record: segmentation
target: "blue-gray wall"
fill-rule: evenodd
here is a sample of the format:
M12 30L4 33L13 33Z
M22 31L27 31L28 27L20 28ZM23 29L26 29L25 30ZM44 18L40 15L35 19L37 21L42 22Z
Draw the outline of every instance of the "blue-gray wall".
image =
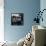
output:
M43 16L43 23L41 20L40 25L41 25L46 27L46 10L43 12L42 18ZM40 10L43 11L41 10L46 9L46 4L46 0L41 0L40 3Z
M38 10L39 12L40 6L40 0L4 0L4 29L5 33L4 31L5 39L5 40L10 41L17 41L21 38L23 37L31 30L32 26L32 22L34 17L36 17L36 14L35 14ZM24 25L22 26L12 26L11 23L11 13L24 13Z

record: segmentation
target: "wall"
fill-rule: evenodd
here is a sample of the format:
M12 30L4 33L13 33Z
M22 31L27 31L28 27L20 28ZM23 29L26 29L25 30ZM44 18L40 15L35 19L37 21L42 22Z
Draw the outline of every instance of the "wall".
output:
M46 0L41 0L40 3L40 7L41 11L44 9L46 9L46 4ZM43 16L43 23L41 20L40 24L44 26L46 26L46 19L45 21L46 17L46 10L43 12L42 18Z
M35 11L36 12L38 12L40 8L40 0L4 0L4 30L5 40L10 41L17 41L21 38L25 36L29 31L31 31L32 26L32 22L34 18L35 17L36 17ZM24 25L22 26L12 26L11 23L11 13L24 13Z

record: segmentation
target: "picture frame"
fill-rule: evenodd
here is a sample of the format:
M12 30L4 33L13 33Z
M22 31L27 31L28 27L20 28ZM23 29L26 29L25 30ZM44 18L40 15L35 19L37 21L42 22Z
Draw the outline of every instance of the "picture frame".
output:
M11 25L23 25L24 23L24 13L11 13Z

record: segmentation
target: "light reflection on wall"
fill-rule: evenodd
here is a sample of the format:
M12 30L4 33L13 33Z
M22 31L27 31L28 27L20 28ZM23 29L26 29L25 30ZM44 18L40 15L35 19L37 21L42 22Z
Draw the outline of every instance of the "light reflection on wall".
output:
M0 42L4 41L4 7L3 9L4 5L4 0L0 0Z

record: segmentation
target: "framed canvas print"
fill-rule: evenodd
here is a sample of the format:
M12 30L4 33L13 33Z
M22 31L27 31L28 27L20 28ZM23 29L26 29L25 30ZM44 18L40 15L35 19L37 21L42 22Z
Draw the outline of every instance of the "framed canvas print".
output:
M24 14L22 13L12 13L11 16L11 25L23 25L24 23Z

